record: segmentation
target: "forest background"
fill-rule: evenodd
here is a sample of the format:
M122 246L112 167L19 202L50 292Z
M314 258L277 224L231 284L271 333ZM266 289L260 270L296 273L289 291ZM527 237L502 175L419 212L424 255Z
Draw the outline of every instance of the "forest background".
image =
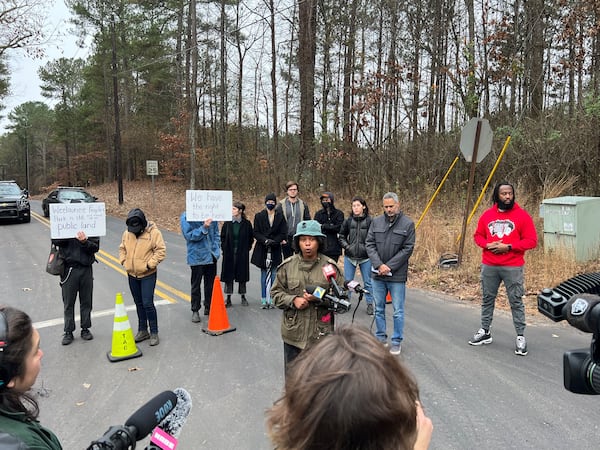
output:
M48 102L26 102L7 112L9 131L0 137L0 179L15 179L36 195L57 184L110 186L98 196L120 210L132 197L144 202L145 160L160 161L160 202L173 202L170 192L188 189L227 189L258 208L267 192L282 194L287 179L298 180L314 212L321 189L336 192L338 206L347 212L351 195L360 194L368 199L373 212L379 212L382 193L398 191L405 211L416 220L457 156L462 127L471 117L487 118L494 132L492 151L475 170L475 190L482 188L508 137L512 138L494 179L509 179L517 186L517 199L536 218L541 246L529 256L528 285L534 303L536 292L581 271L597 270L597 262L577 265L567 256L545 254L539 205L543 199L566 195L600 196L600 1L572 2L561 1L349 0L228 0L199 2L180 0L65 0L73 15L72 28L88 46L86 59L57 59L40 68L41 89ZM442 272L436 267L441 254L454 250L465 206L469 168L462 160L450 173L441 193L420 228L412 272L427 275L426 284L448 291L477 283L479 255L473 245L466 245L465 263L457 270ZM39 56L49 35L43 24L48 0L6 0L0 4L0 102L10 91L9 53L17 50Z

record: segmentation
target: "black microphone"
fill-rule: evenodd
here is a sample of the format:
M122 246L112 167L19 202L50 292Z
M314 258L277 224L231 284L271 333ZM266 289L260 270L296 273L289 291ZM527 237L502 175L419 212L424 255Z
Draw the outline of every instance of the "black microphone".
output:
M322 270L323 274L327 280L333 288L336 297L345 297L346 295L344 291L340 288L336 281L337 272L335 268L332 264L328 264L323 266Z
M310 294L321 300L326 300L333 304L338 306L345 311L349 311L351 307L351 303L347 300L338 298L327 294L325 289L319 286L309 285L305 286L305 291Z
M344 283L344 287L349 290L359 294L364 294L362 293L370 294L370 292L362 287L358 282L353 280L349 280Z
M570 325L582 331L590 333L596 333L600 332L600 307L597 306L600 304L600 297L596 295L586 293L573 295L568 301L563 308L563 314Z
M128 450L130 447L135 448L136 441L140 440L147 436L152 430L158 424L173 410L177 401L177 395L171 391L164 391L156 396L133 413L123 426L111 426L104 434L101 438L91 443L87 450L113 449L114 450Z
M174 392L177 396L177 403L175 407L159 424L152 432L151 441L145 450L171 450L176 448L177 444L177 440L186 421L190 413L192 406L192 398L188 391L183 388L176 388Z
M125 427L135 427L136 431L136 440L140 440L147 436L175 407L177 403L177 395L172 391L165 391L156 396L136 411L125 423Z

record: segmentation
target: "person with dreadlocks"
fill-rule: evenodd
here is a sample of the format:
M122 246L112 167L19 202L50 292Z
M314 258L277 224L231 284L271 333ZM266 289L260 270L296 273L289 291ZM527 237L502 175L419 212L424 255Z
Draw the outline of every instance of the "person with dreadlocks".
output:
M481 282L482 292L481 327L469 341L470 345L479 346L493 343L490 330L497 295L500 283L504 283L512 313L513 323L517 334L515 354L525 356L528 352L524 332L526 325L523 298L525 293L524 284L524 255L527 250L534 249L537 245L537 232L531 216L515 202L515 191L513 185L506 181L501 181L494 188L492 197L494 205L483 213L479 220L474 236L475 243L482 248Z

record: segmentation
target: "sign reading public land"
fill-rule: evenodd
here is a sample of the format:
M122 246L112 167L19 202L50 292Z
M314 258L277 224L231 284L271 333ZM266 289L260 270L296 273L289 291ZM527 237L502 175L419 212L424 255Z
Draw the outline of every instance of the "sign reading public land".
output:
M210 190L186 190L186 217L188 221L203 221L210 218L217 221L228 221L232 220L232 191Z
M97 237L106 235L106 217L105 204L101 202L96 202L92 203L69 203L49 204L51 239L59 239L74 238L79 231L83 231L87 236Z

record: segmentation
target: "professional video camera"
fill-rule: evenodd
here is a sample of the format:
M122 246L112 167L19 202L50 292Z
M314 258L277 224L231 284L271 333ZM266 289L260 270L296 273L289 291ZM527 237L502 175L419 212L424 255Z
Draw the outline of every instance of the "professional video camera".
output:
M590 273L576 276L560 284L553 289L546 288L541 291L537 298L539 312L556 322L566 320L572 326L584 332L593 333L590 348L571 350L564 353L563 360L564 385L566 389L574 393L593 395L600 395L600 330L600 273Z

